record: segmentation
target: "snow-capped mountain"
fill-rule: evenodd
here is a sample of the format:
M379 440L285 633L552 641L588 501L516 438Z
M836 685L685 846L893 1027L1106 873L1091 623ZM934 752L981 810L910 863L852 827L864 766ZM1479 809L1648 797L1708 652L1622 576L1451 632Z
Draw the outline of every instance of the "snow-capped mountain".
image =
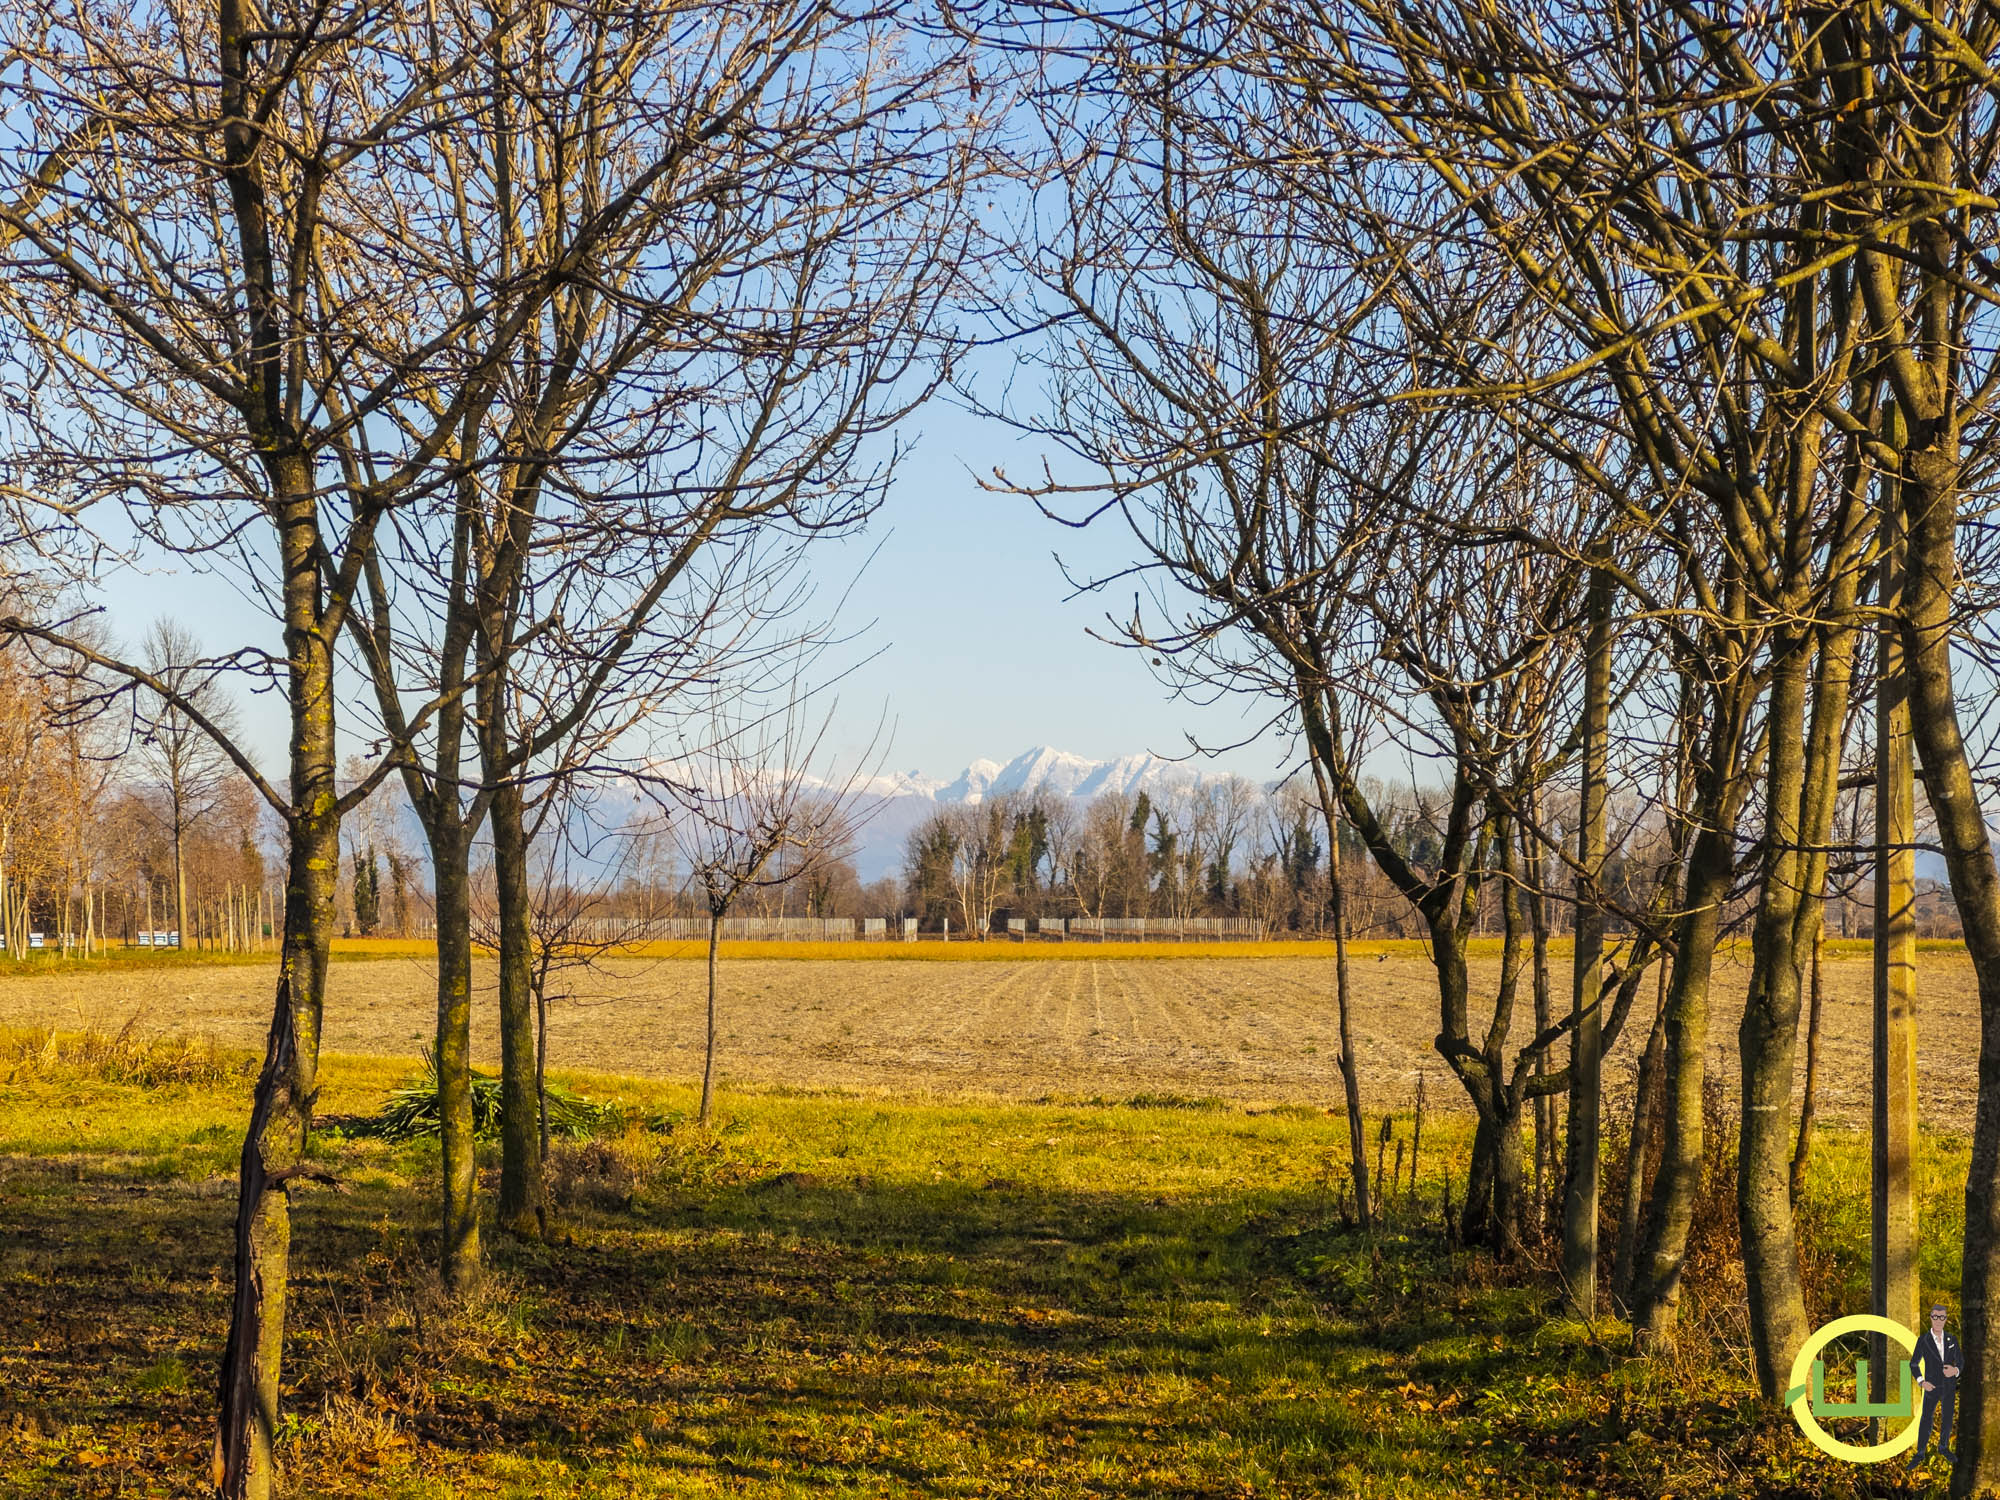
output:
M877 773L852 789L852 804L859 830L852 857L861 880L868 883L901 870L909 834L942 805L976 804L995 796L1030 793L1043 789L1083 804L1108 791L1157 794L1176 784L1204 782L1222 774L1196 764L1170 761L1146 752L1098 761L1039 745L1004 763L978 758L947 782L914 771ZM354 821L345 837L354 850L368 842L393 843L427 858L422 828L400 795L392 786L380 828ZM615 827L625 810L642 819L653 811L634 797L614 794L593 811L595 828ZM674 769L661 762L653 769L671 775Z
M989 759L976 759L950 781L937 781L916 771L873 777L861 795L862 831L853 857L860 877L868 882L900 869L908 834L943 804L979 803L989 797L1045 790L1084 803L1109 790L1131 795L1143 790L1152 794L1173 783L1207 779L1196 767L1142 752L1099 762L1046 746L1037 746L1002 764Z
M982 758L974 761L952 781L940 787L934 795L934 800L957 803L979 803L991 791L995 790L995 782L1005 768L993 761Z
M1040 745L1003 764L984 758L975 760L949 782L935 782L913 771L895 778L877 778L896 782L895 795L925 796L940 803L978 803L986 797L1046 789L1058 795L1088 800L1108 790L1128 793L1173 782L1199 779L1199 774L1188 766L1144 752L1099 762Z

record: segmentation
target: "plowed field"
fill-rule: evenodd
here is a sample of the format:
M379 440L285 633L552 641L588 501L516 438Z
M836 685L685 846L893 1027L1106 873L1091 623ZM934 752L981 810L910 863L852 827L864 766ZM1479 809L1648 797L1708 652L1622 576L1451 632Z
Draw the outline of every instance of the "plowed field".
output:
M1332 1104L1337 1098L1332 959L1295 956L1140 960L1113 958L956 963L742 959L723 962L721 1072L725 1080L794 1087L1031 1099L1207 1095L1245 1104ZM223 965L0 978L0 1025L115 1029L134 1016L146 1031L187 1030L246 1047L260 1047L268 1018L273 966ZM703 966L684 960L630 960L573 980L574 993L551 1009L552 1067L685 1078L699 1072ZM1406 1103L1420 1068L1432 1076L1431 1099L1449 1107L1459 1101L1431 1045L1438 1019L1430 968L1419 955L1397 953L1356 960L1359 1049L1370 1110ZM335 964L323 1046L332 1051L413 1056L433 1032L433 968L420 957ZM1950 953L1923 955L1920 972L1922 1106L1928 1123L1948 1130L1970 1128L1979 1028L1969 961ZM1827 959L1822 1114L1857 1125L1865 1120L1869 1037L1869 964L1864 956ZM1744 960L1721 956L1710 1042L1718 1077L1733 1078ZM1653 1012L1651 986L1611 1058L1614 1084L1626 1077ZM482 964L477 1054L484 1065L497 1064L490 966ZM1490 995L1498 963L1474 961L1474 983ZM1525 996L1515 1035L1531 1031Z

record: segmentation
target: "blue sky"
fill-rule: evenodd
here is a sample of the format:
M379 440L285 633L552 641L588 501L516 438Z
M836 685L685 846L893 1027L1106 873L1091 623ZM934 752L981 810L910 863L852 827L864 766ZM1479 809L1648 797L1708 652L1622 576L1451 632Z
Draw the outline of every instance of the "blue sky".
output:
M1244 706L1177 703L1134 653L1088 638L1115 600L1102 595L1069 600L1055 552L1082 571L1118 565L1130 541L1116 519L1080 533L1048 521L1026 500L984 492L975 478L1001 464L1017 474L1040 469L1041 445L998 423L939 400L919 413L904 436L915 441L875 522L861 538L820 546L813 566L823 599L834 601L873 551L840 623L860 636L846 649L850 663L875 652L841 683L833 744L850 765L886 709L895 731L883 768L949 779L977 756L1005 760L1040 743L1096 759L1143 751L1180 756L1189 731L1214 744L1244 735ZM121 575L101 592L115 632L129 644L159 615L171 614L193 629L211 652L248 642L276 646L273 622L224 577L183 570ZM273 694L242 704L254 752L273 771L282 769L284 710ZM1281 748L1268 745L1232 753L1214 764L1261 782L1275 775ZM1129 613L1131 587L1116 596Z
M1169 756L1187 753L1187 731L1210 743L1232 742L1245 734L1244 705L1200 706L1173 699L1137 654L1088 636L1121 601L1129 615L1131 590L1071 598L1057 554L1077 573L1116 567L1130 556L1123 522L1113 518L1081 532L1049 521L1026 499L983 491L978 481L998 464L1019 475L1040 468L1040 446L996 422L941 403L921 413L921 435L869 536L827 557L823 576L833 583L837 566L855 566L864 548L880 546L851 602L852 624L878 621L867 638L882 654L856 671L841 690L841 718L863 739L886 700L897 725L889 768L949 776L979 755L1003 760L1038 743L1097 759L1146 750ZM1235 752L1215 764L1263 781L1273 775L1280 750L1273 746Z

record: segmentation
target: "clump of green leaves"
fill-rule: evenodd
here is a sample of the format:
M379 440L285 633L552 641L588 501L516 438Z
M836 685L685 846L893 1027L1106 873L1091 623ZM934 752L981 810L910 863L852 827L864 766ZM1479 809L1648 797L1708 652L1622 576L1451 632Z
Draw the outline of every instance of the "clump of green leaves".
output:
M440 1134L439 1084L434 1052L427 1047L423 1053L423 1071L409 1082L391 1092L382 1110L366 1122L366 1133L393 1140L406 1140ZM545 1090L549 1129L552 1137L580 1139L623 1125L623 1111L616 1105L598 1103L552 1083ZM474 1132L481 1136L497 1133L504 1117L500 1077L474 1071L471 1085Z

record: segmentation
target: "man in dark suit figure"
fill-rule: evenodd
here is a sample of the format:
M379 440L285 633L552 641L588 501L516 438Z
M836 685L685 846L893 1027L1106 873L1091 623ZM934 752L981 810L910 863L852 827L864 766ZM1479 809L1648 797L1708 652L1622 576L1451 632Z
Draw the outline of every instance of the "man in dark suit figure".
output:
M1940 1303L1930 1309L1930 1330L1918 1336L1916 1349L1911 1356L1911 1374L1922 1390L1922 1404L1917 1445L1908 1467L1913 1470L1922 1462L1930 1437L1935 1416L1938 1426L1938 1451L1947 1463L1956 1463L1950 1444L1956 1390L1960 1369L1959 1343L1946 1331L1947 1309Z

